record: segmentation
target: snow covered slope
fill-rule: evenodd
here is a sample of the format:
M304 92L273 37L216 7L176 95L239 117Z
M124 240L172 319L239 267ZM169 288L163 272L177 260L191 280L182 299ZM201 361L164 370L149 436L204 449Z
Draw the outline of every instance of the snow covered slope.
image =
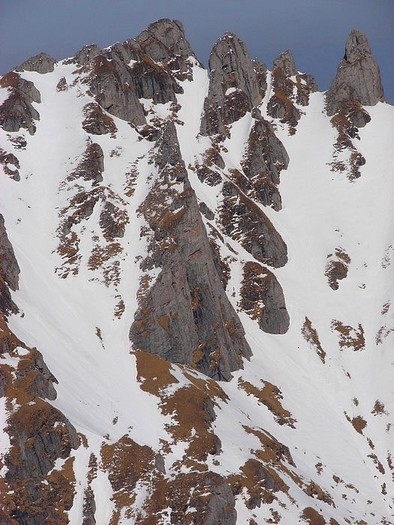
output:
M311 76L298 73L288 51L276 61L272 72L250 58L236 35L225 35L213 48L210 73L204 69L190 50L180 23L162 19L135 39L102 51L90 45L73 58L55 63L42 54L0 80L1 212L6 223L0 232L1 288L0 350L3 435L0 448L2 523L129 524L386 524L394 523L394 459L393 306L394 286L391 270L394 248L392 236L394 181L394 108L378 99L365 108L361 97L347 98L333 116L327 116L325 94L318 91Z

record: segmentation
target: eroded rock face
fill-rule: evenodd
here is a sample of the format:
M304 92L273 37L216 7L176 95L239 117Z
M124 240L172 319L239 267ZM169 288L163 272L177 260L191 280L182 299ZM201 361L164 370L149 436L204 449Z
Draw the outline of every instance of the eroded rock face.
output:
M82 123L82 126L84 130L91 134L97 135L108 134L115 134L117 130L114 122L112 118L105 114L101 107L97 104L92 102L88 104L84 107L84 115L85 117Z
M205 135L220 134L225 134L225 126L239 120L243 115L261 102L265 89L264 66L251 60L242 41L229 32L215 44L212 50L209 61L210 77L209 92L204 104L204 112L201 124L201 133Z
M295 105L308 106L310 93L317 91L318 87L313 77L309 75L298 73L294 58L291 52L288 50L279 55L273 62L272 85L273 94L270 99L267 108L269 115L275 118L279 118L290 126L290 132L294 133L298 122L302 114L300 109Z
M280 235L275 229L272 223L260 208L242 192L238 185L232 182L228 181L223 184L223 204L220 210L220 223L225 233L240 243L254 258L263 263L275 267L280 267L287 263L287 247Z
M122 44L118 43L106 50L99 52L97 48L92 46L85 48L73 59L81 64L86 65L90 62L91 72L88 80L92 94L96 96L97 102L108 112L137 126L141 126L146 123L142 104L139 99L150 99L154 103L176 102L176 94L184 92L176 80L192 79L192 64L188 59L195 56L186 39L181 22L166 19L162 19L152 24L136 38Z
M329 116L333 115L343 108L354 106L355 102L362 105L374 105L380 101L384 101L384 93L379 68L373 56L366 36L359 31L353 30L348 37L345 48L345 54L339 65L334 79L326 95L326 109ZM359 120L358 125L362 123Z
M0 275L8 285L14 291L18 289L20 271L14 252L13 248L8 238L3 217L0 213Z
M99 54L92 59L92 70L88 81L91 93L95 96L97 102L107 111L111 114L122 119L130 122L138 126L146 123L143 108L138 98L134 88L129 68L124 63L110 60L106 56Z
M86 148L81 160L74 172L69 176L70 180L76 178L80 177L87 181L92 181L93 184L97 184L103 180L102 175L104 168L104 155L102 149L98 143L89 143Z
M160 177L140 210L154 233L151 243L151 257L144 263L161 267L161 272L143 299L130 331L130 336L135 349L153 353L170 361L191 365L212 378L230 380L232 371L242 367L242 356L248 357L252 354L244 336L244 330L225 293L221 279L215 264L214 255L202 221L196 197L187 179L187 174L179 150L179 146L174 146L175 128L171 122L164 129L162 138L159 142L156 164L160 171Z
M253 191L247 193L265 206L271 206L276 210L281 209L281 199L278 188L280 180L279 176L282 170L287 168L289 161L288 155L282 143L276 136L270 123L260 117L255 123L249 135L246 153L242 165L245 175L252 181Z
M54 71L54 67L57 62L57 60L45 53L40 53L36 55L23 62L15 71L33 71L42 74Z
M154 61L166 64L176 77L180 80L184 79L186 74L190 73L190 64L186 64L186 59L190 57L195 57L194 53L186 39L183 26L179 20L162 19L151 24L135 39L142 53L151 57Z
M289 325L289 316L286 307L282 288L272 272L258 264L259 263L245 263L243 280L241 286L241 301L240 305L248 314L253 319L257 320L261 329L267 333L278 334L283 334L287 332Z
M0 87L8 88L10 92L9 96L0 107L0 126L6 131L13 132L18 131L22 128L27 129L32 136L36 130L35 120L39 120L40 117L38 111L33 107L32 102L41 103L41 97L39 92L32 82L24 79L14 72L10 72L3 77L0 82Z
M79 50L72 60L81 66L83 66L87 64L95 57L100 54L101 54L101 51L99 47L95 44L90 44L92 45L88 45L84 46L80 51Z

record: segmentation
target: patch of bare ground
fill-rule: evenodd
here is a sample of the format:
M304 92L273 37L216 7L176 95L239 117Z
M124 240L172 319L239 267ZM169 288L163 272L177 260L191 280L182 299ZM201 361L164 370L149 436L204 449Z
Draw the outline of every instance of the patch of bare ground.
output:
M114 313L115 317L119 319L123 316L125 309L125 304L123 299L120 295L116 295L115 297L117 300L117 302L114 309Z
M126 177L126 181L123 188L124 194L126 197L130 198L134 195L136 184L137 178L139 173L136 165L130 165L129 169L128 170L125 175Z
M276 470L257 459L251 458L244 465L239 468L240 472L227 477L228 482L232 488L234 494L238 495L246 488L248 495L246 501L246 505L250 510L261 506L261 504L270 504L277 499L276 492L287 492L289 488L283 481Z
M303 510L303 511L300 517L302 518L304 522L309 524L310 525L326 525L326 522L323 516L314 509L312 507L308 507Z
M240 378L237 385L249 395L253 395L260 403L267 407L270 412L274 415L275 421L281 425L285 424L295 429L296 420L292 417L291 413L282 406L281 401L283 399L283 395L278 387L266 381L261 380L262 386L260 388Z
M371 458L374 464L376 469L382 474L384 475L385 474L385 470L382 463L380 462L378 457L376 456L377 455L372 453L367 456L367 457Z
M385 409L384 403L376 399L374 406L374 407L371 413L376 416L377 415L389 415L387 411Z
M207 470L205 463L208 456L218 454L221 449L221 442L214 433L211 424L216 418L214 409L217 397L225 401L227 398L223 391L217 383L209 378L205 379L197 377L191 372L186 371L185 375L191 384L187 386L183 386L170 393L167 392L168 387L178 384L178 380L171 374L171 364L156 355L138 351L134 353L137 361L137 379L141 384L142 389L151 393L160 398L160 408L163 414L171 416L173 422L166 427L175 444L179 441L190 442L183 458L174 465L175 469L187 466L195 470Z
M361 324L359 324L357 329L354 328L348 325L344 325L341 321L337 320L333 320L331 324L331 329L336 331L338 333L339 341L339 345L340 349L351 349L355 351L365 350L365 343L364 330Z
M366 428L367 424L365 420L362 416L358 416L351 418L346 414L346 417L351 424L352 424L354 428L359 434L363 434L363 430Z
M8 153L1 148L0 149L0 163L3 167L3 172L7 175L12 179L19 182L20 178L19 173L20 165L19 161L15 155L11 153Z
M326 265L325 271L325 275L328 279L329 285L333 290L337 290L339 287L338 281L347 278L348 270L351 260L349 256L343 248L336 248L334 254L329 254L327 257L328 261Z
M162 523L164 518L168 514L162 509L171 509L171 524L176 525L202 525L206 523L218 524L220 523L232 525L236 525L236 516L234 495L226 479L216 473L210 472L192 472L188 473L180 473L173 479L158 479L153 488L151 495L146 501L143 511L136 521L139 525L152 525L156 523Z
M115 525L119 523L122 510L125 509L125 518L132 519L131 508L135 501L136 495L134 491L137 483L150 478L155 470L155 453L150 447L140 445L126 435L113 444L103 444L101 451L101 466L108 473L108 477L113 491L113 500L115 507L113 514L110 521L110 525Z
M375 340L376 345L378 345L382 344L384 339L388 337L390 334L394 332L394 328L388 328L385 326L381 326L376 335Z
M261 463L275 482L274 488L271 488L267 497L272 501L276 499L275 492L280 491L286 493L291 500L291 498L288 493L289 487L284 481L280 474L285 475L291 479L294 483L310 497L324 502L334 507L332 497L314 481L307 481L297 475L291 467L295 466L288 448L267 432L260 429L244 426L246 432L251 433L257 437L262 445L261 449L254 450L253 453ZM242 474L234 474L232 478L237 484L238 490L244 486L248 487L252 487L257 483L252 474L246 481L242 479ZM240 469L244 476L249 471Z
M311 344L314 349L322 362L325 363L326 353L323 349L318 336L317 330L312 326L312 322L306 316L301 332L306 341Z

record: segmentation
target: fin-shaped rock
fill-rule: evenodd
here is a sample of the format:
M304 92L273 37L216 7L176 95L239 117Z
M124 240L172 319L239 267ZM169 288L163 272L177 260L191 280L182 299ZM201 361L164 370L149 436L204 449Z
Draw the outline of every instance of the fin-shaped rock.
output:
M345 108L348 109L358 104L369 106L375 105L380 101L384 101L384 92L381 80L379 68L372 53L366 36L360 31L353 30L348 37L345 48L345 54L339 65L334 79L326 95L326 104L327 114L330 116Z

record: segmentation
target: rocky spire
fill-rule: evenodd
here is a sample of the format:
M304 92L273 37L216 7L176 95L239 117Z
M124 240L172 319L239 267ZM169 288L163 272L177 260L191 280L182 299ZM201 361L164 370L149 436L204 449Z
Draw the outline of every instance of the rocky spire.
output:
M177 55L186 58L190 56L195 56L188 42L185 37L183 26L181 22L177 20L161 19L151 24L135 39L142 50L154 60L160 62L167 62L173 59Z
M293 56L290 50L286 50L288 51L283 52L273 61L273 65L274 69L276 68L280 68L286 76L293 76L297 74L296 64Z
M272 94L267 107L268 113L271 117L281 119L281 122L289 124L290 133L295 133L296 127L299 120L303 112L296 106L307 106L309 103L309 95L319 89L314 78L310 75L299 73L297 69L293 55L289 49L279 55L273 62L272 79Z
M334 79L326 95L326 104L327 114L331 116L338 112L342 108L352 106L357 103L363 105L374 105L380 101L384 101L384 93L381 81L379 68L373 56L366 36L359 31L353 30L348 37L345 48L345 54L339 65Z
M201 126L201 133L206 134L223 133L225 124L230 124L238 120L248 111L261 102L265 87L262 82L261 65L252 61L243 42L232 33L227 33L214 45L209 59L210 79L209 92L204 104L204 113Z
M54 67L57 62L57 60L45 53L40 53L36 55L23 62L15 71L32 71L37 72L43 74L54 71Z

